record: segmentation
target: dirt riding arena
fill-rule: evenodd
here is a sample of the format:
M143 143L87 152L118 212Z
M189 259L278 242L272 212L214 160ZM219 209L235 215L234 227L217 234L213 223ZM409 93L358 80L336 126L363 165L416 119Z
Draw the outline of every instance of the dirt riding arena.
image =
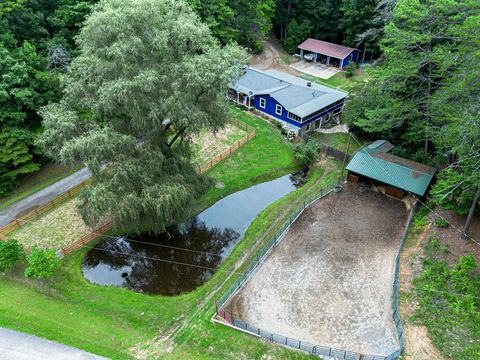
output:
M402 202L388 198L382 194L347 185L342 192L330 194L306 210L292 226L281 242L276 246L253 276L232 300L229 306L235 317L270 332L319 345L373 355L387 355L399 348L392 317L392 285L394 274L394 258L407 221L407 210Z

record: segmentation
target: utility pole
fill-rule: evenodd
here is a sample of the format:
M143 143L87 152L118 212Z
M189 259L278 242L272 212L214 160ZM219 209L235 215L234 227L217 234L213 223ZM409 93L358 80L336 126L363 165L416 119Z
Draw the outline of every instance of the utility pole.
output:
M348 154L350 144L351 140L351 136L352 136L350 132L349 133L349 137L348 139L346 152L344 154L344 158L343 162L342 169L338 182L338 184L340 184L342 177L343 179L343 174L346 166L346 162Z
M480 197L480 186L476 187L476 192L466 221L464 227L461 237L462 240L466 240L468 236L468 234L469 228L473 219L473 214L474 216L475 209Z

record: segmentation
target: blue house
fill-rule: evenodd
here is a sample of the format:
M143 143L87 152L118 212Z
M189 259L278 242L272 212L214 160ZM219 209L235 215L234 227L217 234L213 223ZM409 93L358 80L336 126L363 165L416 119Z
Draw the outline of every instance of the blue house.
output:
M306 132L315 130L331 122L339 123L345 99L349 95L346 92L318 84L275 70L262 71L251 67L245 67L243 75L230 87L229 98L249 108L253 108L280 122L298 133L302 131Z
M300 49L300 58L305 59L307 54L311 54L308 58L315 62L319 62L329 66L333 66L337 67L341 70L351 62L357 62L359 53L358 49L348 47L320 40L309 38L297 47Z

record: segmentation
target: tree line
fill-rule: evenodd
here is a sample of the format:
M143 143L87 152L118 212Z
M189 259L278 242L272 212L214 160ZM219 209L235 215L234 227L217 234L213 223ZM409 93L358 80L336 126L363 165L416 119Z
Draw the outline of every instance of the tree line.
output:
M480 194L479 61L479 3L473 0L193 0L140 0L135 3L117 0L8 0L0 8L0 125L0 196L7 194L14 185L17 177L37 170L49 158L65 163L80 161L88 165L96 175L93 185L84 197L84 213L93 223L104 213L109 213L121 223L134 223L152 216L144 225L161 229L171 220L186 217L188 200L206 188L183 159L188 158L189 147L188 136L202 127L219 128L225 119L225 104L215 95L225 87L237 64L246 61L246 55L236 44L258 52L272 29L291 52L300 42L311 36L367 50L379 57L378 64L367 68L369 82L355 90L346 106L346 119L354 132L374 138L385 138L397 145L397 154L426 163L445 166L431 192L438 204L472 216ZM109 172L98 172L98 165L107 162L120 164ZM120 186L117 179L129 179L129 186ZM92 143L104 145L93 149ZM165 201L158 206L158 197ZM177 205L168 210L168 203Z

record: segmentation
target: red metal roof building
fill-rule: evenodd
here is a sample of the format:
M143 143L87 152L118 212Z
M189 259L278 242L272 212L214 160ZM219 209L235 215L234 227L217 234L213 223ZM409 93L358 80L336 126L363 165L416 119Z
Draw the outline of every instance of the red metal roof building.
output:
M315 62L321 62L327 65L331 65L341 68L347 66L350 61L356 62L358 57L358 50L356 49L320 40L309 38L299 45L301 59L305 59L306 52L308 52L314 56L309 58Z

